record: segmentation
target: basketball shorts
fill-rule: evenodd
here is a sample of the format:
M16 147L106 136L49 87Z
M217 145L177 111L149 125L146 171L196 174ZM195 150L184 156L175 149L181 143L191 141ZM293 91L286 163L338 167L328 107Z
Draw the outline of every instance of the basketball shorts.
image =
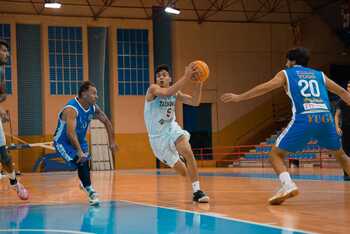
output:
M317 144L322 148L330 150L338 150L342 148L341 142L341 138L336 131L333 116L329 112L325 113L301 114L294 115L292 119L288 125L276 140L276 146L281 149L290 152L296 152L301 151L306 148L306 144L310 141L317 141Z
M161 136L154 137L150 138L150 144L153 151L156 157L161 161L170 167L173 167L178 160L180 159L179 156L178 152L177 152L175 143L181 136L185 136L189 141L190 137L190 134L186 131L181 128L177 123L173 123L167 132Z
M56 142L54 142L54 146L56 150L59 154L61 158L65 160L72 169L76 169L77 167L76 161L78 158L76 149L71 145L69 144L63 144ZM87 145L83 145L81 146L84 153L87 153L88 151L88 147ZM88 160L92 159L91 158L90 154L88 157Z

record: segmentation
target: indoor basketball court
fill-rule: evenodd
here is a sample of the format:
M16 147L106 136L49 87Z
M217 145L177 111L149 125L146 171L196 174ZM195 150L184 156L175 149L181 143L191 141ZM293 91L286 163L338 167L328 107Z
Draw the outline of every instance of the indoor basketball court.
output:
M279 233L350 233L350 157L350 118L350 84L350 1L344 0L106 0L0 0L0 153L0 233L87 233L146 234L194 233L203 234L246 233L262 234Z

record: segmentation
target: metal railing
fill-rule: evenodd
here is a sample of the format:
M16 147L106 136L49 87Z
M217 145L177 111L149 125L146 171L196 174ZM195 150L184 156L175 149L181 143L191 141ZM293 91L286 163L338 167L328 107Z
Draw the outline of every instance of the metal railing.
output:
M264 168L268 163L269 155L271 150L272 144L260 144L258 145L251 145L229 146L223 146L208 148L194 148L193 150L195 157L198 161L200 166L202 161L215 161L216 165L221 163L225 163L234 165L238 165L245 161L255 161L260 164ZM305 162L317 162L322 169L325 161L335 161L334 158L329 156L330 152L317 146L317 144L312 143L308 144L309 148L315 148L313 149L309 149L294 153L289 154L287 159L290 166L293 159L294 160L298 160L301 164Z

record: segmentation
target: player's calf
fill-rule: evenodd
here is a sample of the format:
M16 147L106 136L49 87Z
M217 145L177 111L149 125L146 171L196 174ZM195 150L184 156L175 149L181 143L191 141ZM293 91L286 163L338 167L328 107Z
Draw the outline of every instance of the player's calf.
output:
M340 150L339 150L332 152L332 155L334 155L344 170L345 172L346 170L347 174L350 174L350 159L345 153L342 149Z
M188 176L187 175L187 169L185 165L181 160L180 158L175 164L173 167L174 170L180 175L184 177Z

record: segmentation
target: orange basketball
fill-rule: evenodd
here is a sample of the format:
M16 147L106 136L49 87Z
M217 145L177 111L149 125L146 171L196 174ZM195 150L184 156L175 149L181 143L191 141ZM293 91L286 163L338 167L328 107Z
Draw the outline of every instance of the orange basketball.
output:
M209 69L208 65L204 62L200 60L196 60L198 61L194 61L195 65L198 67L199 71L200 75L199 73L198 80L199 82L203 82L207 80L209 76Z

